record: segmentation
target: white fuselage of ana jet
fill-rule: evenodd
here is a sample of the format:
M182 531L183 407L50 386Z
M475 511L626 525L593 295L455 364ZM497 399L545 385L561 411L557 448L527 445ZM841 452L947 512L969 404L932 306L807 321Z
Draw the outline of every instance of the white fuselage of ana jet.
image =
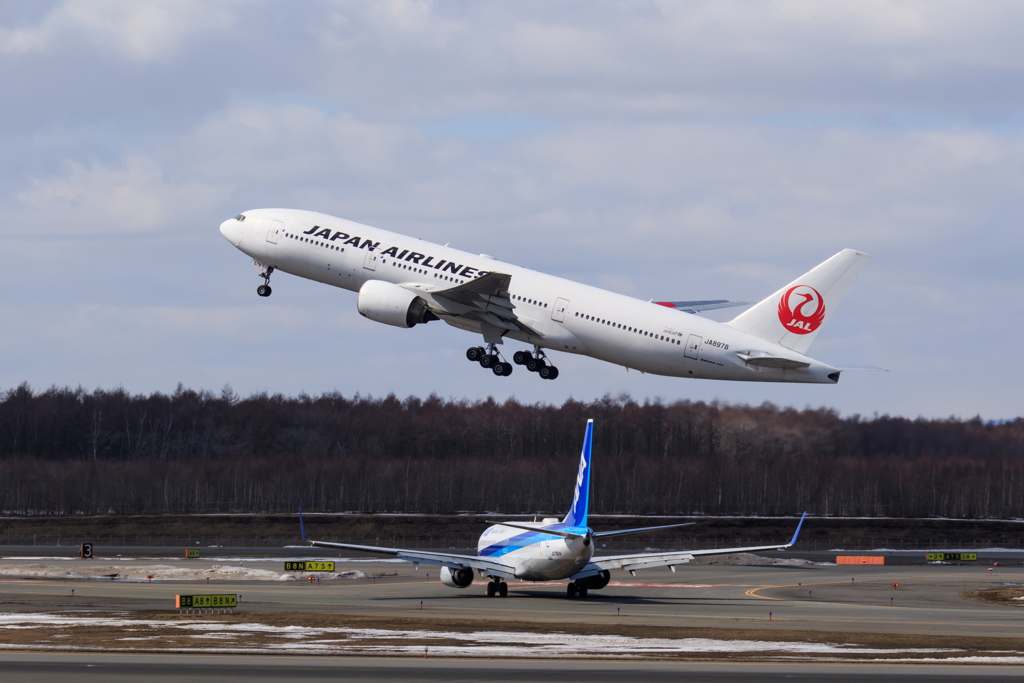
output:
M722 323L494 259L315 212L291 209L246 210L244 220L230 219L219 227L226 239L265 268L270 268L358 293L367 281L380 281L423 293L438 292L492 272L509 275L508 299L518 320L537 334L511 330L502 335L542 349L584 355L651 374L699 379L835 384L839 378L838 369ZM790 360L803 367L764 367L745 362L743 357L761 355ZM437 315L450 325L481 334L480 322L463 320L454 310L451 315Z
M594 548L591 529L563 525L559 519L545 519L541 522L521 523L519 528L512 528L499 524L489 527L479 538L477 552L478 557L498 559L513 565L515 578L530 581L548 581L564 579L576 574L593 558ZM578 534L577 538L566 538L544 533L544 528ZM536 527L536 532L526 530L521 527Z

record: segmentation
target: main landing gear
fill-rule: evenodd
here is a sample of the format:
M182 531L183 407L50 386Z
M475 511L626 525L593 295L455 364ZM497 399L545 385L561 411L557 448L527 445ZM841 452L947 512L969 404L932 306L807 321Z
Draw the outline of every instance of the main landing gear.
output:
M484 369L491 369L496 376L507 376L512 373L513 369L511 364L502 360L498 354L494 344L488 344L487 348L479 347L472 347L467 350L466 355L469 360L473 362L478 362Z
M488 597L493 597L497 595L504 598L508 596L508 587L506 582L497 580L493 580L487 584L486 593Z
M519 365L525 365L530 372L534 372L538 374L544 379L548 379L552 380L557 378L559 373L557 368L552 365L548 365L546 357L543 351L539 347L535 347L533 353L525 351L519 351L514 354L513 361Z
M269 297L272 293L272 289L270 286L270 277L275 268L271 266L261 271L260 275L264 280L265 283L257 288L257 294L261 297Z
M588 590L586 586L580 586L573 582L567 584L567 597L571 599L578 596L585 599L587 596Z

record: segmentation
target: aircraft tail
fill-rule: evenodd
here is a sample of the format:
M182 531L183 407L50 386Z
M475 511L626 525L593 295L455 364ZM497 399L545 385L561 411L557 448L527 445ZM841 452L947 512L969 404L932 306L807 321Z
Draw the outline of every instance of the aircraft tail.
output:
M591 458L593 431L594 422L590 419L587 424L578 472L574 490L572 506L562 523L571 526L588 527L589 498L591 473Z
M813 341L821 327L834 311L839 302L871 256L852 249L845 249L807 273L725 324L736 329L753 335L800 353L805 353Z

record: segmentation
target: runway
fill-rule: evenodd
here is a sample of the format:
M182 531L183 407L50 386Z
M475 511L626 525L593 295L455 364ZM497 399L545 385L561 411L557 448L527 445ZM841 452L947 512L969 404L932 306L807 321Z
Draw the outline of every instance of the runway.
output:
M511 583L509 598L485 598L483 583L459 591L440 584L434 567L421 566L418 572L408 563L356 561L339 565L339 569L358 570L373 578L314 582L239 581L132 583L128 582L0 579L0 607L5 611L44 611L80 609L161 611L172 609L175 593L227 592L241 595L240 609L247 612L292 612L383 617L425 617L451 619L487 619L508 622L631 624L672 627L693 626L732 628L772 628L788 630L935 635L1016 636L1021 616L1017 609L963 600L959 592L1024 582L1024 565L999 566L991 574L985 566L826 566L790 567L681 566L676 574L666 569L640 571L634 579L627 573L616 573L609 587L572 602L564 597L564 584ZM260 562L250 557L244 566L283 568L283 561ZM148 560L199 567L227 562ZM0 566L15 562L4 558Z
M980 680L989 683L1019 682L1022 671L1018 668L982 666L926 666L818 664L771 664L632 662L481 660L428 660L315 657L118 655L48 654L43 661L34 654L0 653L0 680L28 683L50 683L58 677L88 683L126 680L144 680L150 683L168 683L186 680L198 683L228 683L245 680L344 681L390 682L419 681L486 681L490 683L563 683L567 681L585 681L597 683L646 682L731 683L754 680L763 683L815 682L827 679L836 683L945 682Z
M584 599L566 599L564 584L511 583L508 598L486 598L482 582L460 591L440 584L434 567L338 556L338 570L360 570L366 578L311 581L126 581L116 577L97 580L6 578L0 580L0 622L16 630L0 630L0 680L39 681L70 673L85 681L145 676L153 682L186 676L197 681L285 678L297 680L566 680L714 681L819 679L824 675L842 681L901 678L1010 680L1024 671L1024 639L1020 638L1021 607L964 600L960 592L1024 583L1024 566L935 565L837 566L687 566L613 575L612 584ZM201 570L238 565L281 573L291 552L269 557L230 555L196 561L156 556L95 560L128 576L124 568L160 565ZM239 596L239 608L233 616L180 616L173 607L175 594L231 593ZM31 566L67 571L85 566L81 560L42 559L43 554L0 559L0 570L42 571ZM19 613L31 622L53 618L94 622L126 616L137 621L112 629L66 625L48 629L17 626ZM64 652L72 644L100 653ZM45 652L17 654L24 647L41 647ZM306 551L307 560L331 557ZM107 640L80 637L103 632Z

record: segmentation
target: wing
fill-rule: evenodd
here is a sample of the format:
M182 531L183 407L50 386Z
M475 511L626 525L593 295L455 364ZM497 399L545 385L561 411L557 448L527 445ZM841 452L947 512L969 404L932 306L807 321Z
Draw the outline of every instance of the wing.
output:
M439 553L419 550L401 549L317 541L306 539L312 547L326 547L347 549L391 556L411 562L417 565L421 563L440 566L446 566L453 569L470 568L485 574L507 578L514 578L514 570L512 566L496 560L467 555L462 555L454 553Z
M446 566L453 569L469 568L485 574L510 579L514 578L514 568L510 565L495 559L452 553L441 553L418 550L381 547L311 540L306 536L301 509L299 513L302 538L313 547L328 547L353 550L391 556L411 562L417 565L421 563L440 566Z
M635 570L668 566L675 572L675 565L687 563L695 557L705 555L715 555L783 549L793 546L796 542L806 515L804 511L793 537L788 543L776 545L700 550L681 551L601 557L595 558L578 573L571 578L576 579L595 575L602 571L614 569L625 569L635 576Z
M724 308L747 305L752 302L735 301L729 300L701 300L699 301L656 301L657 304L684 312L695 314L699 312Z
M515 306L509 296L508 290L512 275L490 272L482 276L449 288L441 289L433 289L411 288L420 296L425 299L431 311L439 317L451 323L488 324L499 330L520 332L537 337L544 336L520 319L515 312Z

